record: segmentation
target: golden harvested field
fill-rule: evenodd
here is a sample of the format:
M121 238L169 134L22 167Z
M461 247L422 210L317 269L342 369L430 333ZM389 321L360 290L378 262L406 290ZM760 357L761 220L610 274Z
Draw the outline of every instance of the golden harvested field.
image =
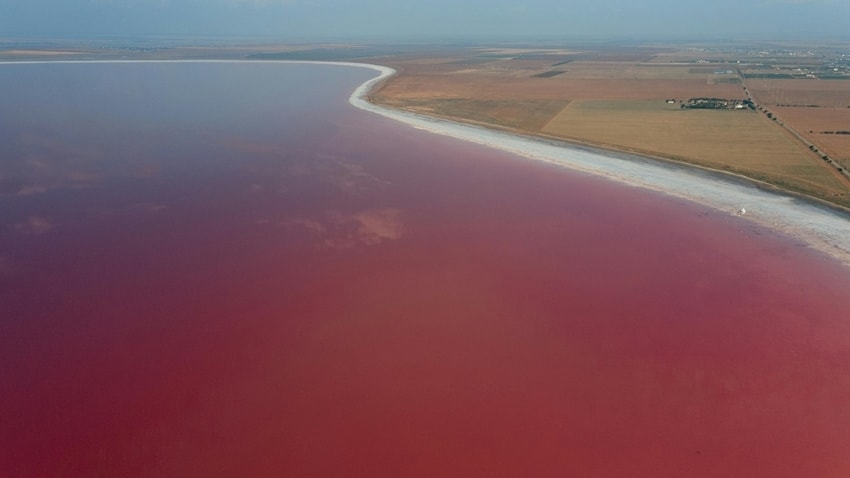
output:
M376 103L420 113L611 148L636 152L732 172L850 207L850 181L780 124L755 111L681 109L681 102L702 97L742 100L747 97L734 63L709 64L687 61L687 53L641 50L619 53L511 50L464 51L439 57L399 58L384 62L400 71L370 98ZM850 101L850 81L750 80L745 83L760 102L780 85L787 91L785 100L834 102L838 99ZM850 136L833 135L824 142L820 136L811 141L829 151L842 147ZM800 130L790 115L788 125Z
M572 102L542 129L543 133L558 137L571 138L617 148L674 158L712 168L735 172L776 184L781 184L790 189L820 196L831 196L847 192L847 187L830 168L820 163L808 149L762 115L751 111L684 110L656 101L624 101L597 100Z

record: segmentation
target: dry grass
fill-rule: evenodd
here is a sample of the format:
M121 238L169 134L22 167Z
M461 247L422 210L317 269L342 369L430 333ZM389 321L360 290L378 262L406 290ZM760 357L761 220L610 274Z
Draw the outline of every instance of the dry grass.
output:
M713 75L714 70L703 71L687 65L657 65L649 63L610 62L590 61L578 61L558 66L557 67L566 70L565 77L580 79L609 79L632 80L676 80L689 79L705 82Z
M460 118L478 123L493 125L532 133L539 131L557 114L567 105L567 101L535 100L503 101L463 99L436 99L434 100L408 101L398 105L404 109L418 113L454 118Z

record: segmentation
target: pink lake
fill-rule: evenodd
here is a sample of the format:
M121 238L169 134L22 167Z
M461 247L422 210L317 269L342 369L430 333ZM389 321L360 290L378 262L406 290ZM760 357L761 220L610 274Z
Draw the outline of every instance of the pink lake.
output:
M4 65L0 87L16 94L0 96L0 376L0 476L388 476L779 477L850 476L850 270L802 244L737 217L668 197L405 127L349 106L347 97L372 71L313 65L232 64Z

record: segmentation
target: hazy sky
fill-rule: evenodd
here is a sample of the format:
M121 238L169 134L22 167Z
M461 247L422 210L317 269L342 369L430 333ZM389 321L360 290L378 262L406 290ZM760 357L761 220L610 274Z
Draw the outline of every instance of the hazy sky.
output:
M850 0L527 0L419 0L415 1L397 0L0 0L0 36L65 37L165 35L170 36L272 36L284 39L318 40L337 39L417 39L567 37L588 36L597 37L774 39L834 36L850 36Z

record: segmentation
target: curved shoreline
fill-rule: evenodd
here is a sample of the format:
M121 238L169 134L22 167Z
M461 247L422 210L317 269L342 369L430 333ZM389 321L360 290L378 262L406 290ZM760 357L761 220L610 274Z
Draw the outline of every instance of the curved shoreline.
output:
M736 219L745 219L778 231L801 241L850 267L850 214L814 200L775 190L768 190L754 181L690 165L658 160L627 152L607 151L588 146L524 136L378 106L368 101L368 95L376 86L397 72L393 68L365 63L320 61L257 60L26 60L0 62L0 65L29 64L156 63L214 63L313 64L365 68L377 71L379 75L359 85L348 98L351 105L422 130L467 141L596 176L604 177L630 186L643 188L695 202L729 214ZM748 212L743 217L737 214L743 207Z
M802 241L814 248L835 258L846 265L850 265L850 213L815 200L779 190L750 179L683 163L655 159L627 152L609 151L588 146L513 134L464 123L381 107L369 102L366 98L373 87L395 73L392 69L370 65L382 73L376 78L368 81L356 89L350 99L352 105L423 130L472 142L596 176L601 176L630 186L643 188L691 201L770 228ZM743 209L747 209L745 215L738 214Z

